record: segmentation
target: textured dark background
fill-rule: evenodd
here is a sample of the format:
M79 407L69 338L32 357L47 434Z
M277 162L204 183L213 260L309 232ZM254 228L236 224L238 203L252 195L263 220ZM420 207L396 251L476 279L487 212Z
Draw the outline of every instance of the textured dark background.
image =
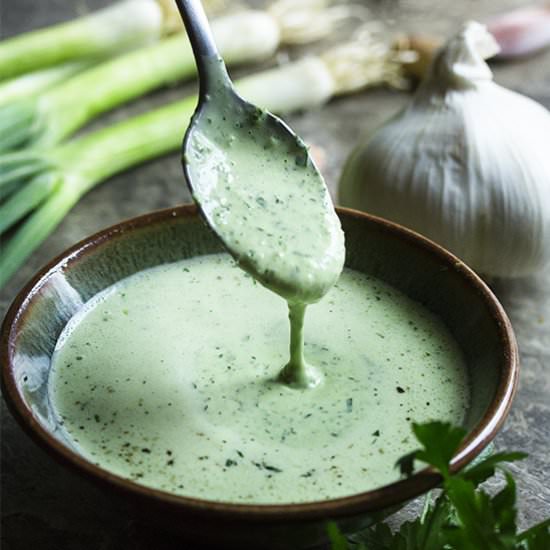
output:
M2 549L7 550L98 550L191 548L186 542L166 539L153 541L155 534L125 517L125 511L108 497L55 463L25 436L7 411L2 400L2 448L1 465ZM523 528L550 515L550 288L550 268L536 277L513 281L490 281L491 285L508 312L517 334L521 354L522 370L519 391L509 418L496 440L498 449L515 449L529 452L529 459L511 466L519 482L520 521ZM128 217L188 201L189 197L184 187L177 155L171 155L111 179L88 194L22 268L0 294L0 312L2 316L18 290L41 265L70 245L99 229ZM336 189L339 172L346 156L362 134L371 131L407 101L407 93L377 89L334 101L321 110L287 118L292 127L308 142L324 148L327 160L324 172L332 192ZM438 0L371 1L374 13L385 18L392 30L400 29L428 33L449 33L461 22L468 19L483 19L490 15L526 3L515 0ZM0 0L1 37L67 19L109 3L104 0ZM501 64L494 68L496 82L532 97L550 109L550 51L519 63ZM162 91L106 117L96 125L117 120L193 90L193 84L180 88ZM413 503L393 518L395 524L416 512L419 503Z

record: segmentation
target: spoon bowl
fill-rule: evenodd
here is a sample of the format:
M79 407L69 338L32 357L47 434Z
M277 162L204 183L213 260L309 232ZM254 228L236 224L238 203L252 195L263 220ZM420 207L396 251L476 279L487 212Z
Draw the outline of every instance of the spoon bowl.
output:
M188 183L205 219L240 265L266 287L289 300L299 296L301 303L317 302L334 283L342 269L344 257L342 233L324 182L312 161L302 140L279 118L246 102L230 89L224 89L205 99L195 115L185 138L184 169Z
M198 0L177 0L191 42L197 63L200 85L199 102L183 141L183 163L186 180L194 198L207 222L240 265L262 284L290 301L304 304L316 302L325 294L338 278L344 263L344 245L343 234L324 180L311 159L304 143L281 119L247 102L237 94L214 44L202 6Z

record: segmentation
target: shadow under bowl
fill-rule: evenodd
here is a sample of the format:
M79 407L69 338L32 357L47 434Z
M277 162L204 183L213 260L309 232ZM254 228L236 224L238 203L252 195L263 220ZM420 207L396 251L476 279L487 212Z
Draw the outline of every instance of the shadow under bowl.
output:
M84 459L63 442L49 413L46 390L52 355L57 339L68 321L82 304L107 287L140 270L190 257L223 251L220 242L203 222L193 205L159 211L123 222L87 238L59 256L39 272L15 299L4 321L0 346L3 392L11 411L25 431L57 460L131 503L151 522L179 532L188 539L215 544L217 548L229 545L274 548L309 547L326 541L326 521L332 519L345 531L355 530L378 520L436 485L440 479L433 471L425 469L404 480L348 497L303 504L275 505L248 505L215 502L183 497L151 489L107 472ZM376 217L350 210L338 209L346 239L347 267L378 277L422 304L441 319L458 343L465 357L471 383L471 404L465 423L468 435L452 462L452 470L458 470L474 459L492 440L507 415L516 387L519 366L516 342L509 320L494 295L476 274L458 259L437 245L409 230Z

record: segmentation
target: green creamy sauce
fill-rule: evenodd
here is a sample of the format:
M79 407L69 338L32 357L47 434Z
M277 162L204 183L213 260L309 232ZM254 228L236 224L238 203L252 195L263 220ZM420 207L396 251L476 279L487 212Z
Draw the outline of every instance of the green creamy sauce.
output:
M236 266L226 253L200 257L145 270L108 288L89 302L68 324L57 344L49 383L50 401L67 440L87 459L114 473L151 487L191 497L238 503L285 503L315 501L358 493L396 480L395 460L418 447L409 425L431 419L461 423L468 407L469 392L466 368L456 343L436 317L398 291L376 279L347 269L321 302L308 307L304 349L323 377L316 389L295 389L277 381L289 335L284 302Z
M298 137L282 139L278 125L272 122L267 114L259 110L242 112L228 102L229 109L209 109L198 128L193 131L186 161L193 184L193 193L209 223L241 266L265 286L292 302L311 303L318 301L333 285L342 271L345 254L343 233L323 179L309 159L306 147Z
M292 336L289 362L280 374L282 381L297 387L313 387L320 382L320 371L306 364L303 354L302 334L305 305L316 302L327 293L341 273L345 258L344 235L324 181L309 157L307 149L302 141L268 113L241 102L228 92L222 80L195 121L187 145L185 160L194 196L208 222L240 265L262 284L288 300ZM211 77L217 82L217 66Z

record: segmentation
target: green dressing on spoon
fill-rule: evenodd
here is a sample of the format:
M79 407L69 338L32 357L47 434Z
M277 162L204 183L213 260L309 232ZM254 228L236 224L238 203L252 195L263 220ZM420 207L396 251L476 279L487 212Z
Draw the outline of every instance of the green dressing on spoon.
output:
M213 42L200 2L193 0L179 0L178 4L195 54L200 80L199 104L186 133L183 146L183 161L186 180L205 219L240 266L262 284L288 301L291 329L290 360L279 376L280 380L290 385L303 388L317 385L321 377L304 361L302 332L306 305L319 301L337 280L342 270L345 257L344 236L324 181L311 159L302 140L279 118L243 100L236 92Z

